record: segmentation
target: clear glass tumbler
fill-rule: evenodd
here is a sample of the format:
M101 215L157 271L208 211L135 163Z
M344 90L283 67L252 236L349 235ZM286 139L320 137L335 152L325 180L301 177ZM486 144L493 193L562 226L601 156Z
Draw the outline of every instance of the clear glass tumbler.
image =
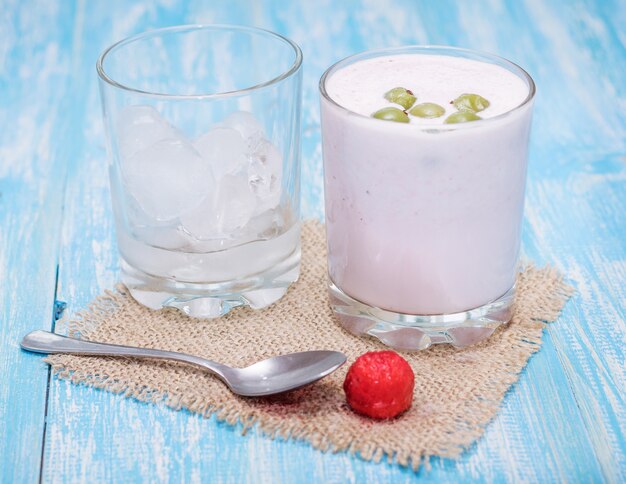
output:
M375 336L386 344L401 349L423 349L434 343L450 343L461 348L489 337L497 326L510 320L514 298L523 211L529 136L535 87L532 79L522 68L502 58L469 50L447 47L414 46L365 52L342 60L327 70L320 82L330 303L338 319L353 334ZM445 93L449 80L460 87L470 80L466 66L477 60L486 74L479 70L473 85L479 94L489 80L486 72L496 71L517 86L519 100L500 113L475 122L447 124L442 121L456 109L451 100L467 91ZM404 123L372 118L368 95L374 99L372 106L390 104L382 97L386 90L407 85L411 80L424 88L415 94L418 104L431 100L423 91L442 97L438 108L447 114L431 119L401 114L403 107L392 108ZM492 90L499 93L498 101L505 102L510 90L508 84L498 86L497 81ZM363 62L360 77L351 79L347 73L358 72L357 64ZM407 80L401 78L399 69L406 69ZM348 106L364 106L360 112ZM367 90L376 85L375 93Z
M175 307L194 317L217 317L237 306L264 307L280 299L299 274L300 252L300 128L302 55L298 45L280 35L260 29L221 25L196 25L159 29L125 39L108 48L98 60L97 67L109 152L109 168L112 199L121 264L121 279L136 300L150 308Z

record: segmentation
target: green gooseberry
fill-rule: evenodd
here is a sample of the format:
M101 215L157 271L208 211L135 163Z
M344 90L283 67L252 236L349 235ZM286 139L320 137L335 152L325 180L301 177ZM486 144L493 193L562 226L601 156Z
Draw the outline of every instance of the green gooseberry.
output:
M489 107L490 103L488 100L477 94L469 93L462 94L452 101L452 104L460 111L470 111L476 113L484 110Z
M371 116L377 119L406 123L410 122L408 115L403 110L393 107L385 107L375 112Z
M390 102L401 105L405 110L410 108L414 104L416 100L416 96L414 96L413 92L409 90L402 87L396 87L385 93L384 97Z
M445 114L445 109L441 106L435 103L426 102L414 106L409 112L411 115L423 118L436 118L441 116Z
M445 119L444 124L452 124L468 122L475 121L483 119L477 115L472 111L458 111L450 115Z

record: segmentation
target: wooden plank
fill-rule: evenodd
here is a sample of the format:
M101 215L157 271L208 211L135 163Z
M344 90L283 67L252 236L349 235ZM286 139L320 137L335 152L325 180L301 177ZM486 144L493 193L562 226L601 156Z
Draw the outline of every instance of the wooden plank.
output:
M38 356L21 352L19 342L25 333L38 328L50 329L52 325L52 308L54 299L65 165L65 151L61 141L69 136L62 115L67 105L66 94L71 39L64 27L68 11L63 5L43 2L38 5L4 1L0 18L0 155L0 376L0 482L34 482L39 478L45 417L48 369Z
M536 183L529 188L527 217L533 234L532 244L527 244L528 251L536 260L543 258L557 264L579 290L563 315L566 323L549 328L562 366L578 405L605 479L611 482L623 482L626 478L626 351L625 301L626 273L626 189L626 125L623 114L626 97L624 46L619 40L612 12L620 12L619 2L580 2L556 8L534 1L528 3L528 10L539 20L536 24L548 47L544 66L558 66L560 75L544 71L541 82L558 95L560 108L550 110L551 100L546 99L542 108L542 124L535 130L546 133L543 139L544 163L536 167ZM566 111L567 99L576 99L578 115L557 121L555 117ZM550 124L561 129L545 130Z

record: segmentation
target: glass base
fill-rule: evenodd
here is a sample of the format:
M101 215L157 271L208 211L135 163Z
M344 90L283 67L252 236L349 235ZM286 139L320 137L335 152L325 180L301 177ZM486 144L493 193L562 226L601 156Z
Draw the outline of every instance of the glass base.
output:
M298 279L300 270L300 249L298 248L292 255L277 265L262 273L233 281L214 283L199 283L185 282L150 275L132 266L122 258L121 263L121 281L129 290L133 298L141 304L151 309L175 308L192 317L201 318L215 318L226 314L235 307L247 306L253 309L261 309L279 300L287 291L288 287Z
M486 339L494 332L497 327L510 321L515 293L515 285L498 299L483 306L471 310L449 314L423 315L413 315L393 312L370 306L347 295L331 281L329 285L329 295L331 307L339 321L346 330L357 336L369 335L378 339L386 345L401 350L423 350L434 344L443 344L447 343L459 348L470 346Z

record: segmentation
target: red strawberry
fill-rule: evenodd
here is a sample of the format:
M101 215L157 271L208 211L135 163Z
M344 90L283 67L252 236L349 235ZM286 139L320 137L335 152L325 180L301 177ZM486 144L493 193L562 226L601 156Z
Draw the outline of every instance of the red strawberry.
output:
M344 382L344 390L349 406L356 412L377 419L393 418L405 411L411 406L414 386L414 374L410 366L404 358L392 351L367 352L358 358L349 369Z

